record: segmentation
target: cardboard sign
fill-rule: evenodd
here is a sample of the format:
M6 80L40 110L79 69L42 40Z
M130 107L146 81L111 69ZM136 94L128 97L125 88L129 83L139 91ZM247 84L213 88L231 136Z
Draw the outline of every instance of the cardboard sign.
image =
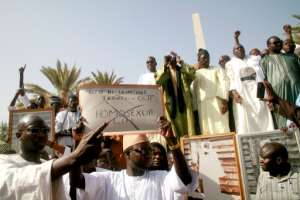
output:
M93 129L106 122L110 122L109 126L105 130L105 135L125 134L148 133L152 132L156 133L159 128L157 121L159 117L163 115L163 108L161 91L159 90L158 86L148 85L89 85L79 88L79 101L82 112L82 116L85 120L88 129Z
M266 132L260 132L245 134L237 134L237 141L239 154L242 173L244 189L245 193L246 199L252 200L256 199L256 194L258 182L258 178L261 171L259 161L259 153L261 148L265 143L272 142L277 142L283 144L287 149L289 156L289 161L293 168L298 169L300 168L300 150L299 129L294 131L288 131L286 134L279 130L270 131Z
M182 138L182 145L185 158L190 168L199 173L199 185L196 191L205 195L205 199L240 200L243 199L242 181L236 148L235 138L235 134L226 134L225 135L195 136Z

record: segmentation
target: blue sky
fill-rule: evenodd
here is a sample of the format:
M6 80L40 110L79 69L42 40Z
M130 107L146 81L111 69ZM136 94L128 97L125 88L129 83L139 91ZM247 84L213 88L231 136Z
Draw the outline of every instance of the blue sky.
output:
M218 58L221 54L231 55L233 43L233 32L238 29L242 31L241 42L245 47L247 52L254 47L265 48L265 40L273 34L285 39L281 26L288 23L294 25L299 22L290 15L299 14L300 6L300 0L254 0L250 1L240 0L188 0L184 1L174 0L118 0L103 1L97 0L76 1L72 0L53 0L49 1L31 0L22 1L10 0L2 0L0 4L0 23L1 27L0 38L0 85L2 94L0 100L0 120L8 120L8 114L7 107L18 87L18 69L22 64L27 64L25 75L25 83L36 83L50 90L54 91L47 79L40 74L41 66L55 66L57 58L71 65L75 64L82 69L81 78L89 75L92 70L109 71L113 70L120 76L125 77L125 83L135 83L141 73L146 73L145 60L148 55L156 56L160 64L164 55L173 50L183 57L187 63L196 63L196 50L192 24L192 12L198 12L201 18L206 45L211 55L211 64L216 66Z

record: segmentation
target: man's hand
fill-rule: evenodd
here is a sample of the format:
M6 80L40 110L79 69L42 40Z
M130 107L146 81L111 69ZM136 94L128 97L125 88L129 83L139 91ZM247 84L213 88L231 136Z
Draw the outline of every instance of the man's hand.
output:
M183 61L181 58L176 52L172 51L169 53L176 58L176 59L177 64L181 64L180 65L184 62Z
M267 102L267 107L268 105L269 110L273 112L274 111L275 113L275 107L273 103L269 102Z
M238 103L242 103L242 99L243 100L239 93L235 90L233 90L232 93L233 98L234 102Z
M222 114L225 114L228 110L228 104L226 100L222 99L221 100L221 105L220 110Z
M161 135L165 137L166 141L166 142L169 147L176 146L178 142L176 137L174 135L171 124L165 117L161 116L159 119L159 123L160 127Z
M286 34L291 35L292 33L292 27L288 24L287 24L283 26L283 30L284 30Z
M74 128L73 127L71 131L72 133L72 137L74 141L75 146L76 148L79 143L82 137L84 132L85 126L84 122L87 122L85 118L81 116L79 120Z
M169 68L171 61L172 57L170 55L166 55L164 58L164 68L165 70Z
M24 74L24 72L26 68L26 63L24 66L19 68L19 72L20 74Z
M168 121L167 120L165 117L161 116L159 119L159 123L161 134L162 136L167 137L175 137L173 133L172 126L171 128L171 123Z
M103 137L102 132L108 125L108 123L104 123L104 124L95 130L93 130L83 136L76 149L70 154L54 160L52 165L51 172L51 180L55 180L72 169L75 171L70 174L70 179L72 179L72 185L78 185L79 188L84 188L84 180L83 176L80 176L80 171L79 169L80 165L84 164L91 161L99 155L101 148L101 142Z
M75 147L77 147L84 134L84 130L85 126L83 122L81 121L79 121L76 126L77 127L72 128L72 136L74 143Z
M191 175L188 169L188 167L183 154L182 153L180 149L180 143L178 143L177 139L174 135L172 130L171 123L167 121L165 117L160 117L159 119L159 123L161 131L161 135L165 136L166 142L167 144L172 153L174 161L174 165L176 173L181 180L185 185L191 183L192 179Z
M263 81L264 86L268 97L267 99L263 99L261 100L267 101L271 103L278 104L279 98L278 96L274 91L271 85L268 81L264 80L266 81Z
M83 164L87 162L92 160L93 158L97 157L101 150L101 141L103 140L103 136L102 132L108 125L108 123L104 123L103 125L95 130L90 131L89 133L84 135L76 148L73 153L75 154L76 158L80 164Z
M234 36L235 39L238 39L240 35L240 31L236 30L238 31L235 31Z

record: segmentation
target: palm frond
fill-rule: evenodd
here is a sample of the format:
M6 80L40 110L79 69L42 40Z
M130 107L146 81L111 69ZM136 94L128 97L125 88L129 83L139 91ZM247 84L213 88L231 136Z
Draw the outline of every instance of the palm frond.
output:
M295 14L291 16L293 17L300 20L300 15L298 15Z
M94 83L99 84L118 84L122 83L124 78L122 77L118 77L117 74L115 74L113 70L111 73L105 72L100 72L98 69L97 72L91 72L92 76L91 78Z
M76 68L75 64L70 71L67 72L69 73L66 73L68 77L68 78L65 79L64 87L65 86L67 88L71 88L76 87L76 83L79 77L81 70Z
M45 97L53 95L53 94L40 86L36 84L25 84L25 90L26 92L36 94L45 96Z
M81 79L78 81L76 83L71 89L72 92L76 92L79 88L79 87L83 85L92 83L92 81L90 77L86 77L86 78Z
M52 85L56 90L56 95L58 95L65 101L66 101L69 94L71 92L76 88L76 85L80 75L81 70L76 67L76 65L73 65L71 69L68 67L67 63L63 63L59 60L57 60L56 65L56 67L42 66L41 71L44 76L49 80ZM33 84L27 84L27 88L29 92L39 94L46 94L47 92L47 95L52 94L43 88L37 85Z

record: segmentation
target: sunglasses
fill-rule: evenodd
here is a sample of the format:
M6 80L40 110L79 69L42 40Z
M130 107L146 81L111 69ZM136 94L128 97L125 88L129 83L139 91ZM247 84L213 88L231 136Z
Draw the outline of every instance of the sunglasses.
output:
M47 128L27 128L26 130L31 133L34 134L40 133L44 133L48 134L50 130L50 129L46 127Z
M272 44L279 44L283 42L279 40L280 41L276 41L270 43Z
M133 149L130 151L134 151L142 155L148 155L153 153L153 149L151 148L147 148L145 149Z

